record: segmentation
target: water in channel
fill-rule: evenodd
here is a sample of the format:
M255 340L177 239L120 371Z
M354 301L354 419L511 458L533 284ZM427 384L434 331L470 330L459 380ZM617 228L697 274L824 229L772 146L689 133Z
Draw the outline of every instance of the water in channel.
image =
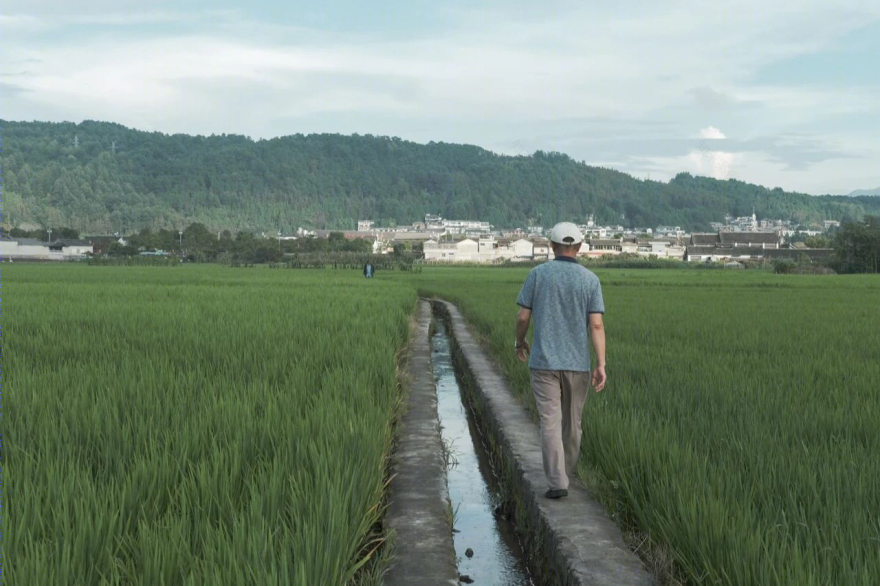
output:
M450 464L447 474L448 490L455 516L454 543L460 574L469 576L475 586L535 586L527 569L521 545L510 522L493 514L499 502L497 482L490 465L472 416L464 405L459 386L455 377L446 325L440 320L436 320L436 333L432 337L432 362L437 388L439 416L443 441L451 451ZM468 550L472 550L472 556L468 557Z

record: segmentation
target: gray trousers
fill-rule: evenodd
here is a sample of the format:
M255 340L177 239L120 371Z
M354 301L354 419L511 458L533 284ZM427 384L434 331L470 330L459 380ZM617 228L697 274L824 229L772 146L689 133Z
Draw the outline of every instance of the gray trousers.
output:
M590 383L590 372L556 371L531 369L530 374L531 387L535 398L539 415L542 443L542 451L544 470L550 489L566 489L579 457L582 433L581 421L583 409Z

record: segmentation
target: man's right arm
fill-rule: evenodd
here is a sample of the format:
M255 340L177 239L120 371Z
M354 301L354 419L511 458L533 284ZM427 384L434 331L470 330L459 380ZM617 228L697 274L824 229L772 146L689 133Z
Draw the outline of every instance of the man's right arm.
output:
M533 269L527 277L517 298L517 303L520 307L516 320L516 349L517 357L522 363L527 361L530 348L526 338L529 326L534 298L535 284L535 274Z
M596 392L600 392L604 388L607 378L605 371L606 358L605 357L605 333L602 313L589 313L589 327L592 346L596 356L596 364L593 370L591 380Z

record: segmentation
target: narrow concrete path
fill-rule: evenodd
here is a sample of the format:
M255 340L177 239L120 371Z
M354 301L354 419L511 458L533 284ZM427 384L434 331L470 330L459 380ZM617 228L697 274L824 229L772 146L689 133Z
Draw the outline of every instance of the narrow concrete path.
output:
M623 541L620 531L607 515L603 507L582 488L570 485L568 497L557 501L544 498L543 494L547 487L543 469L538 425L510 392L496 365L488 357L470 333L465 321L454 305L441 301L449 315L452 328L451 334L461 351L474 379L487 416L484 425L500 445L506 459L513 462L515 467L514 490L529 511L531 524L540 527L543 538L550 542L544 549L553 559L547 560L558 572L553 581L564 584L614 586L647 586L655 583L641 561Z
M431 318L431 305L424 300L419 303L418 335L414 341L409 367L411 384L408 401L408 408L402 419L392 466L393 477L389 489L389 505L385 519L387 527L396 533L393 548L394 560L383 580L386 586L459 586L459 576L456 565L450 514L450 507L437 410L437 398L434 377L430 358L429 329Z

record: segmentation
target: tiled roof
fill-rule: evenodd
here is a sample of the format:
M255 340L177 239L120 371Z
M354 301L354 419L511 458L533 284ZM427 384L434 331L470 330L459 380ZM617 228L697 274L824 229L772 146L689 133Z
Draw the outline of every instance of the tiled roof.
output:
M59 239L51 243L51 246L91 246L92 244L89 240L75 239Z
M701 250L696 254L712 254L722 256L738 257L745 256L764 256L764 253L771 249L765 249L761 247L757 247L745 246L725 248L715 247L688 247L688 254L693 254L690 250L695 249Z
M726 243L771 244L778 244L779 240L778 236L774 233L764 232L721 232L719 235L721 243Z
M701 246L712 245L720 241L719 237L717 233L696 233L691 236L691 245L696 246Z
M398 232L393 235L393 240L427 240L433 238L433 235L426 232Z
M802 254L814 261L828 259L833 253L833 249L810 249L790 248L768 249L760 247L740 247L722 248L711 246L687 246L687 256L713 256L734 258L743 257L760 257L774 259L798 259Z
M719 249L714 246L687 246L686 248L688 255L709 255L720 254L727 251L733 249Z

